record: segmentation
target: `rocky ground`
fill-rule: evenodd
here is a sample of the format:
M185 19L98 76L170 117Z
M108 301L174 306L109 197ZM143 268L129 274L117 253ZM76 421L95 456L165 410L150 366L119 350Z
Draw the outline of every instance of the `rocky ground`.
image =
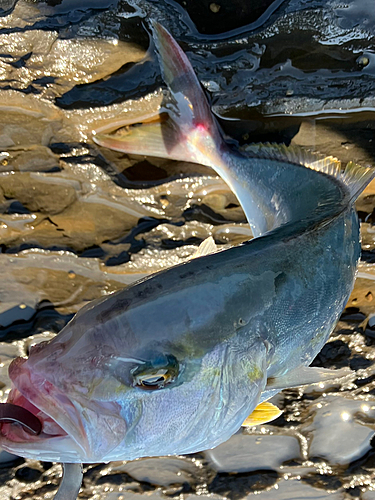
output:
M344 163L375 164L374 114L375 66L374 30L375 22L371 1L259 1L250 11L246 2L171 2L96 0L6 1L0 3L0 247L0 399L5 400L9 387L7 368L14 356L27 354L31 344L53 337L86 302L112 292L149 273L188 259L200 242L211 234L218 245L233 245L249 238L251 234L233 193L209 169L191 164L128 156L95 147L90 131L123 115L134 119L158 107L162 99L160 72L152 53L146 56L148 38L141 22L151 16L163 23L183 45L211 99L212 107L226 133L243 145L255 141L291 143L337 157ZM375 374L375 184L370 185L357 203L361 222L363 254L356 285L338 326L313 364L329 368L350 367L354 375L346 384L283 391L276 400L285 413L270 425L243 430L216 449L192 456L155 458L86 467L80 498L140 500L140 495L161 499L171 497L192 500L197 496L238 500L258 493L260 500L321 499L375 499L374 415ZM1 451L0 498L53 498L61 473L60 465L20 460Z

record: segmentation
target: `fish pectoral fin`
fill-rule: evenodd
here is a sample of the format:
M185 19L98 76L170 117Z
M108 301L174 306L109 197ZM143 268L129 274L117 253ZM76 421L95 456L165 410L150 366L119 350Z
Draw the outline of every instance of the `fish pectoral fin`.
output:
M350 369L333 370L315 367L307 367L303 366L288 372L284 375L268 379L266 389L269 390L280 390L295 387L313 384L317 384L334 381L343 377L347 377L353 373Z
M282 414L282 410L281 410L270 402L264 402L259 404L251 414L245 420L242 425L244 427L251 427L257 425L263 424L274 420Z
M210 254L215 253L218 249L212 236L210 236L201 242L198 248L194 254L190 257L190 259L194 259L200 257Z

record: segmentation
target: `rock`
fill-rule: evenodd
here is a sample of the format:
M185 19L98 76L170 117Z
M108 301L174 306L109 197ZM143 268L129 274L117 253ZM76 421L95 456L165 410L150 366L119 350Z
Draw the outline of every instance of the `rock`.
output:
M7 82L11 89L24 90L31 87L49 99L56 97L71 89L74 85L91 82L104 78L115 72L127 63L140 61L144 56L144 51L134 44L121 42L120 40L60 38L58 32L53 30L36 30L16 31L12 33L0 34L0 42L3 48L3 54L10 54L10 58L0 60L0 72L3 82ZM69 52L69 59L65 57Z
M341 368L349 365L349 359L351 355L351 351L347 344L341 340L338 339L327 343L322 349L318 355L313 361L312 366L317 366L335 368Z
M269 488L277 483L278 477L276 471L259 469L257 471L246 473L234 473L230 474L222 473L218 474L210 486L209 491L233 500L238 500L245 496L255 492L258 493Z
M202 464L198 462L192 461L187 458L167 457L162 458L148 458L118 465L114 464L112 468L112 472L125 472L138 481L166 487L186 484L190 487L194 488L199 482L211 482L216 473L206 474L207 467L202 468Z
M23 459L19 459L21 458L17 456L7 452L5 450L1 450L1 447L0 450L0 468L3 467L9 466L15 462L21 460L23 461Z
M295 478L290 479L276 484L275 487L267 491L261 493L256 497L260 500L299 500L303 499L316 500L343 500L346 498L343 490L332 493L327 493L326 491L317 489L309 485L305 484L300 480Z
M279 141L337 157L343 162L374 163L374 9L371 0L310 0L266 1L192 0L181 2L138 0L3 0L0 4L0 234L0 320L0 398L3 402L11 386L7 368L15 356L26 356L33 343L52 338L82 306L151 273L185 261L193 255L199 242L211 235L221 250L253 237L235 197L210 168L190 163L127 155L97 147L92 140L92 130L108 124L119 126L124 119L140 122L145 115L155 114L168 100L153 49L142 23L153 17L171 31L191 59L223 130L242 145L255 141ZM116 500L164 500L178 496L183 500L240 500L254 496L274 500L374 498L373 407L368 412L362 408L374 394L373 365L375 281L375 183L371 183L357 203L362 223L363 260L348 308L315 364L328 368L350 365L356 372L348 382L286 391L278 398L286 412L275 424L239 434L216 449L188 457L155 457L140 461L86 466L81 498ZM52 499L61 475L61 466L30 461L5 464L0 471L0 498ZM117 388L110 383L95 395L104 397Z
M73 203L77 197L76 193L79 188L79 184L70 182L62 178L48 178L38 174L20 173L15 173L10 175L4 175L0 176L0 186L6 198L11 199L15 199L19 201L32 212L37 212L46 213L52 215L60 213Z
M302 424L303 432L312 434L309 452L309 457L320 457L325 459L332 464L347 464L363 455L371 448L370 442L374 434L373 429L368 427L358 420L359 414L363 413L371 417L375 417L375 407L370 402L350 399L345 397L332 395L332 396L323 397L313 403L310 408L314 412L313 423L306 425Z
M45 146L34 145L27 148L15 149L9 148L7 151L7 157L4 161L3 159L1 171L3 172L7 171L12 172L22 171L43 172L55 172L61 170L57 156L53 154L49 148Z
M38 480L40 477L42 473L41 471L33 468L27 467L22 467L18 469L17 470L15 474L16 478L21 481L27 483L32 483Z
M0 8L0 16L8 15L15 6L18 0L2 0L2 2Z
M300 448L297 439L291 436L281 435L250 435L239 433L233 436L226 442L211 450L206 451L205 455L212 467L219 472L224 472L228 473L254 471L261 470L277 470L286 460L297 459L300 457Z

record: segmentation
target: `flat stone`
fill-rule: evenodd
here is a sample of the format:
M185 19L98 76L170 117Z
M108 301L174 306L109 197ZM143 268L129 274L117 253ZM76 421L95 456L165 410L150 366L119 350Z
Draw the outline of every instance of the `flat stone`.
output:
M47 213L51 215L60 213L76 200L77 183L70 182L66 179L55 177L44 177L38 174L20 173L5 175L0 176L0 186L2 189L5 197L19 201L32 212L36 212Z
M212 467L219 472L238 472L255 471L260 469L267 470L277 470L285 461L300 458L300 450L298 440L292 436L278 435L249 435L238 433L230 438L228 441L211 450L206 451L205 455Z
M341 491L330 493L324 490L320 490L308 485L297 479L290 479L286 481L281 481L273 488L267 491L264 491L257 494L257 499L264 500L303 500L301 499L310 500L344 500L345 498L344 491ZM247 499L249 500L254 497L248 495Z
M146 482L151 484L163 486L175 485L187 483L188 484L195 484L197 479L195 476L200 472L197 467L193 462L187 459L181 459L173 457L163 457L161 458L150 458L133 461L117 467L112 467L112 472L125 472L138 481Z
M12 88L23 90L32 85L40 90L44 97L56 97L69 90L75 85L91 82L107 76L121 68L125 63L140 61L144 57L145 51L133 43L128 43L116 40L72 38L61 38L56 30L34 30L16 31L12 33L0 34L0 43L2 47L2 56L0 60L0 75L2 81L8 81ZM48 76L49 82L48 86L38 83ZM69 52L69 60L65 57ZM27 56L22 62L22 57ZM3 57L7 53L8 57Z
M309 457L320 457L325 459L332 464L347 464L363 456L371 447L370 441L374 435L374 432L370 425L364 424L363 419L375 418L375 406L369 401L355 400L341 396L328 395L330 396L320 398L311 405L310 409L314 414L312 423L302 425L303 431L311 435L311 441L309 449ZM363 415L362 419L359 418Z

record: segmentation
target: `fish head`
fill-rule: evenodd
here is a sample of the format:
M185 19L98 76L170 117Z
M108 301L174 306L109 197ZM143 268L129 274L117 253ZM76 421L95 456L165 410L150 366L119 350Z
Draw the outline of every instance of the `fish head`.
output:
M85 355L78 353L74 356L69 352L75 345L69 346L60 340L54 343L44 342L32 347L28 358L15 358L9 368L9 375L12 382L12 386L7 402L27 410L37 417L41 424L43 430L37 435L31 433L23 425L6 421L0 425L0 446L21 456L49 461L78 462L86 461L93 462L95 458L105 454L107 450L113 448L126 432L126 424L120 413L120 407L116 402L106 398L99 402L89 396L104 373L100 366L100 352L95 357L91 351ZM70 333L68 329L63 335Z
M73 319L62 332L51 341L33 346L28 358L16 358L8 371L13 384L7 402L23 407L38 417L42 424L42 433L33 436L16 423L1 423L0 445L11 453L47 461L82 462L86 463L115 460L131 460L139 457L189 453L213 447L228 439L236 431L258 403L260 394L266 384L265 347L262 342L245 343L236 338L218 343L209 348L182 347L181 342L156 333L154 338L134 332L123 319L119 336L119 323L96 324L97 309L93 308Z

